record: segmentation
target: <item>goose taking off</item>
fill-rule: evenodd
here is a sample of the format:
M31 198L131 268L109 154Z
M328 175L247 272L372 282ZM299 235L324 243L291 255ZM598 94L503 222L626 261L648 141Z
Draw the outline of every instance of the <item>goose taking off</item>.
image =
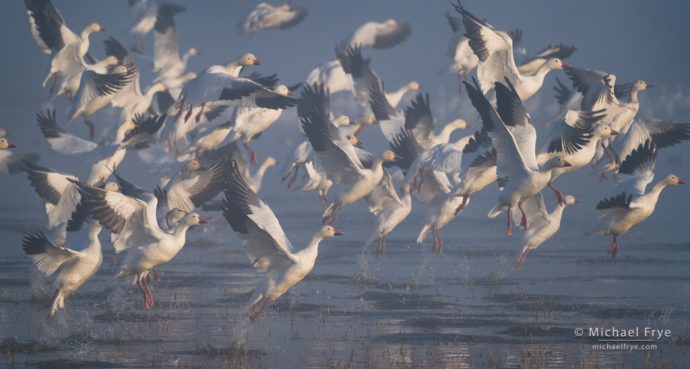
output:
M537 163L536 152L536 130L532 124L531 119L516 90L510 82L506 82L507 86L497 81L495 87L498 109L494 109L479 89L478 83L474 79L474 85L464 82L473 105L477 110L497 152L497 174L499 178L507 178L508 182L505 188L498 196L498 203L489 211L489 217L494 218L503 211L507 209L507 235L512 235L511 211L514 206L518 207L522 214L521 224L523 228L528 229L527 215L522 209L522 202L528 198L537 194L548 184L552 176L552 169L571 165L559 157L552 158L539 168Z
M34 40L44 53L53 55L49 70L43 81L43 87L52 78L54 83L49 90L54 91L59 77L67 78L81 72L85 63L84 58L88 59L91 64L95 61L88 54L89 44L89 37L91 33L105 31L104 27L97 23L90 23L78 36L67 27L61 14L50 0L24 0Z
M93 221L88 231L88 243L85 249L78 251L73 250L62 245L58 246L48 240L42 232L31 235L25 235L22 245L24 252L32 258L35 266L40 272L48 276L58 272L54 282L54 293L48 318L52 318L58 311L64 308L65 300L91 278L100 268L102 261L102 254L101 243L98 237L102 228L98 221Z
M658 181L651 190L646 191L647 186L652 182L657 149L651 140L647 140L630 153L621 164L619 174L628 175L627 182L623 187L617 190L617 195L601 200L596 207L600 212L601 223L587 235L611 235L613 239L608 251L609 255L616 256L619 250L618 238L626 233L634 226L647 219L654 211L660 195L665 188L687 183L674 174L670 174Z
M208 222L196 212L189 212L169 233L161 230L156 217L157 199L151 195L148 202L116 192L108 191L78 183L78 188L82 196L82 200L92 217L113 233L112 238L116 253L126 253L120 265L120 271L116 277L136 276L135 281L144 297L146 309L151 310L154 304L153 296L149 286L149 272L155 272L155 268L167 263L184 247L186 240L186 233L190 228Z
M234 160L228 175L223 208L223 215L235 233L242 241L245 252L253 266L260 272L265 273L265 278L255 290L244 314L253 322L260 317L263 311L269 303L276 300L310 273L314 266L318 255L318 247L321 240L343 234L330 225L323 226L308 245L302 250L295 252L271 208L252 191L240 172Z
M522 101L526 101L540 89L547 73L553 70L559 70L570 66L559 58L552 58L548 60L535 72L529 75L522 75L517 68L513 53L513 41L508 33L497 30L487 23L470 13L458 3L453 5L458 12L463 16L463 22L466 32L465 36L470 39L469 43L479 60L479 64L477 68L477 76L481 85L481 92L486 93L493 89L495 83L502 83L506 80L513 84L518 95Z
M191 117L193 109L198 108L195 120L199 121L206 105L235 105L251 107L258 107L272 109L283 109L297 105L297 99L277 93L259 83L247 78L238 77L242 69L249 66L260 65L260 61L253 54L247 53L225 66L214 65L208 68L197 77L184 85L177 101L169 110L169 114L179 116L186 112L185 121Z
M528 254L540 247L545 242L557 233L561 225L562 217L565 207L579 202L573 195L564 195L562 202L557 203L553 211L549 213L546 209L543 196L540 192L539 194L529 198L523 202L523 209L529 216L531 220L530 228L524 234L521 240L521 252L516 260L515 265L517 267L521 266L527 258Z
M270 29L286 29L294 27L302 21L308 14L308 9L305 7L300 7L287 3L274 6L270 4L261 2L236 26L240 34L245 34L252 38L258 31Z

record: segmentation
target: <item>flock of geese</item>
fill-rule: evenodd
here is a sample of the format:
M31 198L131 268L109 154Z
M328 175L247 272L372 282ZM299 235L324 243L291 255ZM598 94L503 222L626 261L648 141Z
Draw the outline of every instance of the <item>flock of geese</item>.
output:
M576 197L556 189L556 179L590 165L603 178L612 175L618 183L596 206L601 218L590 234L611 236L610 256L619 253L618 238L652 214L663 189L686 183L674 174L668 174L648 188L654 177L655 158L661 149L690 139L690 123L637 120L640 93L653 86L643 80L619 84L614 74L571 66L564 61L576 48L557 43L531 55L520 45L522 32L498 30L457 3L446 16L453 32L449 48L450 70L462 79L460 93L468 97L482 121L476 130L452 141L453 132L470 130L470 124L459 118L437 128L428 94L416 93L423 86L414 80L395 91L386 91L366 50L391 48L411 35L411 25L393 20L365 23L336 47L334 58L313 69L302 84L279 84L277 76L244 72L262 62L251 52L199 72L186 71L189 60L200 53L194 48L180 52L174 18L186 8L163 1L130 0L131 23L129 48L111 36L105 42L105 58L96 60L88 37L105 29L94 22L79 33L73 32L51 0L25 0L30 29L39 48L50 57L50 66L42 84L51 91L51 102L65 97L71 104L66 120L82 120L88 127L89 139L80 137L59 122L63 115L50 108L37 113L37 124L51 149L59 154L77 156L91 165L88 179L41 166L34 155L20 155L4 129L0 138L0 173L25 173L37 194L44 200L48 223L42 232L25 235L22 247L42 274L56 275L50 317L64 307L65 300L98 272L102 259L101 234L105 228L120 259L119 277L131 277L142 293L147 310L154 307L152 286L159 278L157 270L172 260L185 244L187 230L207 222L200 212L220 211L242 244L251 264L265 276L250 300L244 315L254 322L266 307L313 270L321 241L343 234L333 226L350 205L365 200L377 223L365 243L377 245L377 254L385 254L386 238L410 213L413 202L429 210L416 242L422 243L431 232L434 252L442 252L441 229L470 206L472 196L495 183L500 190L488 216L493 219L505 212L507 236L513 235L514 223L525 229L517 265L558 231L565 208L578 202ZM258 195L265 172L277 162L269 156L259 167L252 144L288 110L295 107L303 139L289 159L282 180L294 188L300 171L304 172L303 191L315 191L323 204L322 225L306 247L295 250L270 206ZM238 25L239 32L250 37L265 30L295 27L309 14L307 8L260 3ZM539 92L548 74L559 72L570 78L572 88L557 78L558 116L547 125L535 125L523 103ZM128 153L134 153L163 179L155 189L142 189L119 174L118 168ZM147 34L153 33L153 81L143 90L137 58L142 57ZM348 93L362 109L357 117L332 114L330 97L336 93ZM380 129L390 148L374 155L361 147L359 136ZM95 112L113 108L115 121L92 121ZM84 229L89 238L84 248L74 248L73 235ZM554 194L555 206L548 210L543 193L547 186Z

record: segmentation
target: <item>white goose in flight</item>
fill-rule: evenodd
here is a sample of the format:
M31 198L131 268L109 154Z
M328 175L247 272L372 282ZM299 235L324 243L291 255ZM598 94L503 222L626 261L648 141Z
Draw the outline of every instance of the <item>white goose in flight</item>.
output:
M188 213L183 219L168 232L161 230L156 215L157 199L151 195L148 202L135 198L130 197L118 192L107 191L79 183L78 187L85 205L92 217L113 233L112 238L116 253L127 253L120 264L120 271L116 277L136 276L135 281L144 297L146 309L151 310L154 305L153 296L149 286L149 273L155 272L155 268L167 263L184 247L186 240L186 233L191 227L208 222L199 213L193 212Z
M301 119L301 125L308 138L321 166L332 181L340 186L340 196L328 206L323 215L323 222L332 225L341 209L365 197L378 185L384 175L383 163L393 161L397 158L393 151L387 150L373 160L371 167L367 168L362 163L354 147L349 139L343 136L336 126L331 122L321 109L315 109L306 113ZM323 99L327 99L326 92L321 86L315 85L314 89L323 93ZM311 86L305 86L306 90Z
M477 110L497 152L497 174L499 178L507 178L507 185L499 195L497 204L490 210L489 217L494 218L503 211L507 209L507 234L512 236L512 224L510 212L516 205L522 213L521 225L526 229L528 228L527 216L522 209L522 202L540 192L550 182L553 168L566 167L570 165L559 157L548 160L541 168L537 162L535 145L537 139L536 130L532 124L531 119L515 89L509 81L506 86L498 81L495 85L497 108L493 108L487 99L481 92L475 79L474 85L464 82L473 105Z
M552 70L559 70L570 66L559 58L551 58L539 67L532 75L522 75L517 68L513 53L513 41L508 33L497 30L492 26L476 17L459 4L452 4L463 17L463 22L466 32L465 36L470 39L469 43L479 60L479 64L477 68L477 74L481 87L482 92L486 93L493 89L496 82L502 83L506 80L513 84L518 95L522 101L526 101L542 87L545 76Z
M540 193L523 201L523 208L530 218L530 227L524 234L521 240L521 252L516 260L515 265L517 267L521 266L524 262L529 254L538 248L557 233L560 228L563 214L565 207L579 202L573 195L563 195L563 201L556 204L555 208L552 212L548 212L544 203L543 195Z
M301 7L286 3L275 6L261 1L243 20L236 26L240 34L245 34L252 38L258 31L270 29L286 29L294 27L302 21L308 14L308 9L305 7Z
M613 239L608 251L609 255L616 256L619 250L618 238L626 233L634 226L642 222L653 214L660 195L665 188L687 183L674 174L670 174L660 180L647 192L646 188L654 179L654 168L657 150L652 140L647 140L630 153L620 165L619 174L630 176L624 186L616 190L617 195L601 200L596 207L601 213L601 220L594 230L589 231L587 235L610 235Z
M228 177L223 208L224 217L243 244L244 250L253 266L260 272L265 273L265 278L255 290L244 313L252 322L258 319L268 304L276 300L310 273L316 262L319 244L323 239L341 235L343 233L328 225L323 226L304 249L295 252L271 208L252 191L237 167L236 163L232 162Z
M58 77L64 77L63 83L71 76L82 73L85 57L91 64L95 61L87 54L90 45L89 37L92 33L104 31L104 27L97 23L91 23L77 36L66 24L61 14L50 0L24 0L26 7L33 38L44 53L52 55L51 65L47 74L43 81L43 87L52 78L53 84L50 90L54 92Z
M52 299L49 316L50 319L60 310L64 308L65 300L91 278L100 268L102 261L102 251L99 237L102 227L97 221L93 221L88 231L88 245L82 250L78 251L68 248L63 245L55 245L41 232L31 235L25 235L22 245L24 252L33 259L35 268L48 277L57 272L54 282L55 291Z
M188 120L192 115L194 109L196 109L195 121L200 121L205 105L230 105L256 107L272 109L283 109L297 105L297 99L279 94L262 85L248 78L238 77L244 67L260 65L259 59L251 53L247 53L225 66L214 65L202 72L194 79L184 85L177 101L169 110L169 114L180 116L185 113L184 120Z

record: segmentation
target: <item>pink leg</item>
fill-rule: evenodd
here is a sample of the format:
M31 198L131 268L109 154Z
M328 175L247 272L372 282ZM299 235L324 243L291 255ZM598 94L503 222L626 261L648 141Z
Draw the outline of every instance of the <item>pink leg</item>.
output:
M190 106L188 111L187 112L186 116L185 114L185 120L184 118L185 123L189 120L192 114L193 110L194 109Z
M433 253L439 254L441 251L443 246L443 242L439 233L438 229L434 228L432 232L434 238L434 242L432 250L435 252Z
M512 236L513 231L512 230L511 210L513 208L508 208L507 213L507 234L509 237Z
M547 185L548 187L554 191L556 198L556 199L559 204L563 204L565 201L563 192L554 187L550 181Z
M514 268L519 268L524 262L528 254L528 251L523 251L517 259L514 265L516 267Z
M522 201L521 201L519 202L518 203L518 207L521 212L522 217L521 218L521 226L524 228L522 229L527 229L528 227L527 218L525 213L522 207Z
M92 141L95 137L96 132L96 128L94 124L89 120L85 118L84 117L84 122L88 128L89 130L89 136Z
M320 192L319 197L321 201L322 206L324 209L325 210L328 206L329 203L325 194Z
M248 142L244 142L243 144L245 148L248 152L250 156L250 160L251 164L255 165L257 162L256 154L250 147Z
M147 282L148 276L147 274L145 277L141 279L141 281L145 294L145 305L147 310L151 310L153 308L154 304L153 296Z
M608 253L610 256L615 257L617 254L619 250L619 246L616 235L613 235L613 239L612 243L609 248Z
M262 314L269 302L268 298L263 297L251 306L245 311L244 315L248 317L252 323L256 321Z

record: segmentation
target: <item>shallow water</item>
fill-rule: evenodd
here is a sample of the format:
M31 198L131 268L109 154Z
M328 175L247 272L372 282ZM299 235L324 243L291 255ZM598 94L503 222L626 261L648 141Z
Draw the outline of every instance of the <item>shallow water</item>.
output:
M9 208L1 212L5 220L11 212L17 222L4 222L0 232L8 241L0 260L0 336L3 367L47 368L65 366L81 368L142 367L217 368L253 367L289 368L358 367L387 368L555 367L579 367L583 368L683 366L688 360L690 346L687 271L690 260L688 241L653 243L643 241L650 230L625 238L620 255L614 260L606 258L607 239L584 239L581 227L567 226L549 243L529 256L520 270L512 266L520 237L508 241L502 231L503 222L484 219L484 207L491 195L487 195L442 231L445 242L442 256L433 254L428 243L422 247L413 242L425 212L420 206L389 239L386 256L376 257L361 242L372 223L360 205L345 210L337 225L347 233L345 237L324 241L313 273L269 308L261 320L250 326L240 315L259 276L251 267L232 232L216 215L210 225L190 231L190 242L171 263L161 268L161 280L154 288L155 310L146 312L137 288L122 280L113 280L117 258L106 245L103 268L89 283L67 301L66 309L47 321L46 298L51 293L31 271L30 260L19 252L20 234L43 222L41 213ZM629 328L648 326L672 330L672 337L659 340L657 350L630 352L592 349L595 339L574 336L574 328L593 326ZM318 205L311 195L277 191L267 198L296 247L305 243L318 225ZM565 216L570 225L586 224L588 211L573 211ZM678 229L682 223L669 221L664 226Z

